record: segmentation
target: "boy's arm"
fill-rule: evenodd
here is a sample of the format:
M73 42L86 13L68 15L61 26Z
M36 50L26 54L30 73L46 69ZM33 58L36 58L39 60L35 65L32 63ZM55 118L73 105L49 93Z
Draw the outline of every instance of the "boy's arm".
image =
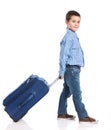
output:
M61 44L61 48L59 62L59 79L63 79L66 67L67 61L68 61L68 57L70 52L71 42L70 44L71 40L69 39L70 40L67 39L66 41L66 39L62 41Z

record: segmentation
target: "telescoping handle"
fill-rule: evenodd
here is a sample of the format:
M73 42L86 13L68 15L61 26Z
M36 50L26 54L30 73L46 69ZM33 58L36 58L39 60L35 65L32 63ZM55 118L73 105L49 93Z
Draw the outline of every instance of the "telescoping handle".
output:
M50 87L56 83L59 79L59 77L57 77L50 85L49 83L49 87Z

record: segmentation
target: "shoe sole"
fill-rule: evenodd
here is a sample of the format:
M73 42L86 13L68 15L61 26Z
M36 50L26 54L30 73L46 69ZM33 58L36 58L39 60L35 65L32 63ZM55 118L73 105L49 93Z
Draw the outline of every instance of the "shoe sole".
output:
M98 124L99 121L97 120L98 121L90 122L86 122L84 121L85 122L81 121L78 123L82 124Z

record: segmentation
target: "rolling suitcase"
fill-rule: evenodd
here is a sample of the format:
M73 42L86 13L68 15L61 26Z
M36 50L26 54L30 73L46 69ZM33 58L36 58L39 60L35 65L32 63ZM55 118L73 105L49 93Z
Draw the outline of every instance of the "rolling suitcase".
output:
M15 122L19 121L29 110L30 109L42 98L49 92L49 88L58 80L58 78L53 81L49 86L47 82L47 81L42 78L38 77L40 76L34 75L33 74L27 78L21 85L12 92L3 100L3 104L5 108L4 109L13 120Z

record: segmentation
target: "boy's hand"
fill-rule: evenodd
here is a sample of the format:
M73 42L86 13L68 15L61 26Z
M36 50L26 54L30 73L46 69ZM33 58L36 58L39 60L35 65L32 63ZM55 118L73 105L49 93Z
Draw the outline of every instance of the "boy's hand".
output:
M59 76L59 79L63 79L65 77Z

